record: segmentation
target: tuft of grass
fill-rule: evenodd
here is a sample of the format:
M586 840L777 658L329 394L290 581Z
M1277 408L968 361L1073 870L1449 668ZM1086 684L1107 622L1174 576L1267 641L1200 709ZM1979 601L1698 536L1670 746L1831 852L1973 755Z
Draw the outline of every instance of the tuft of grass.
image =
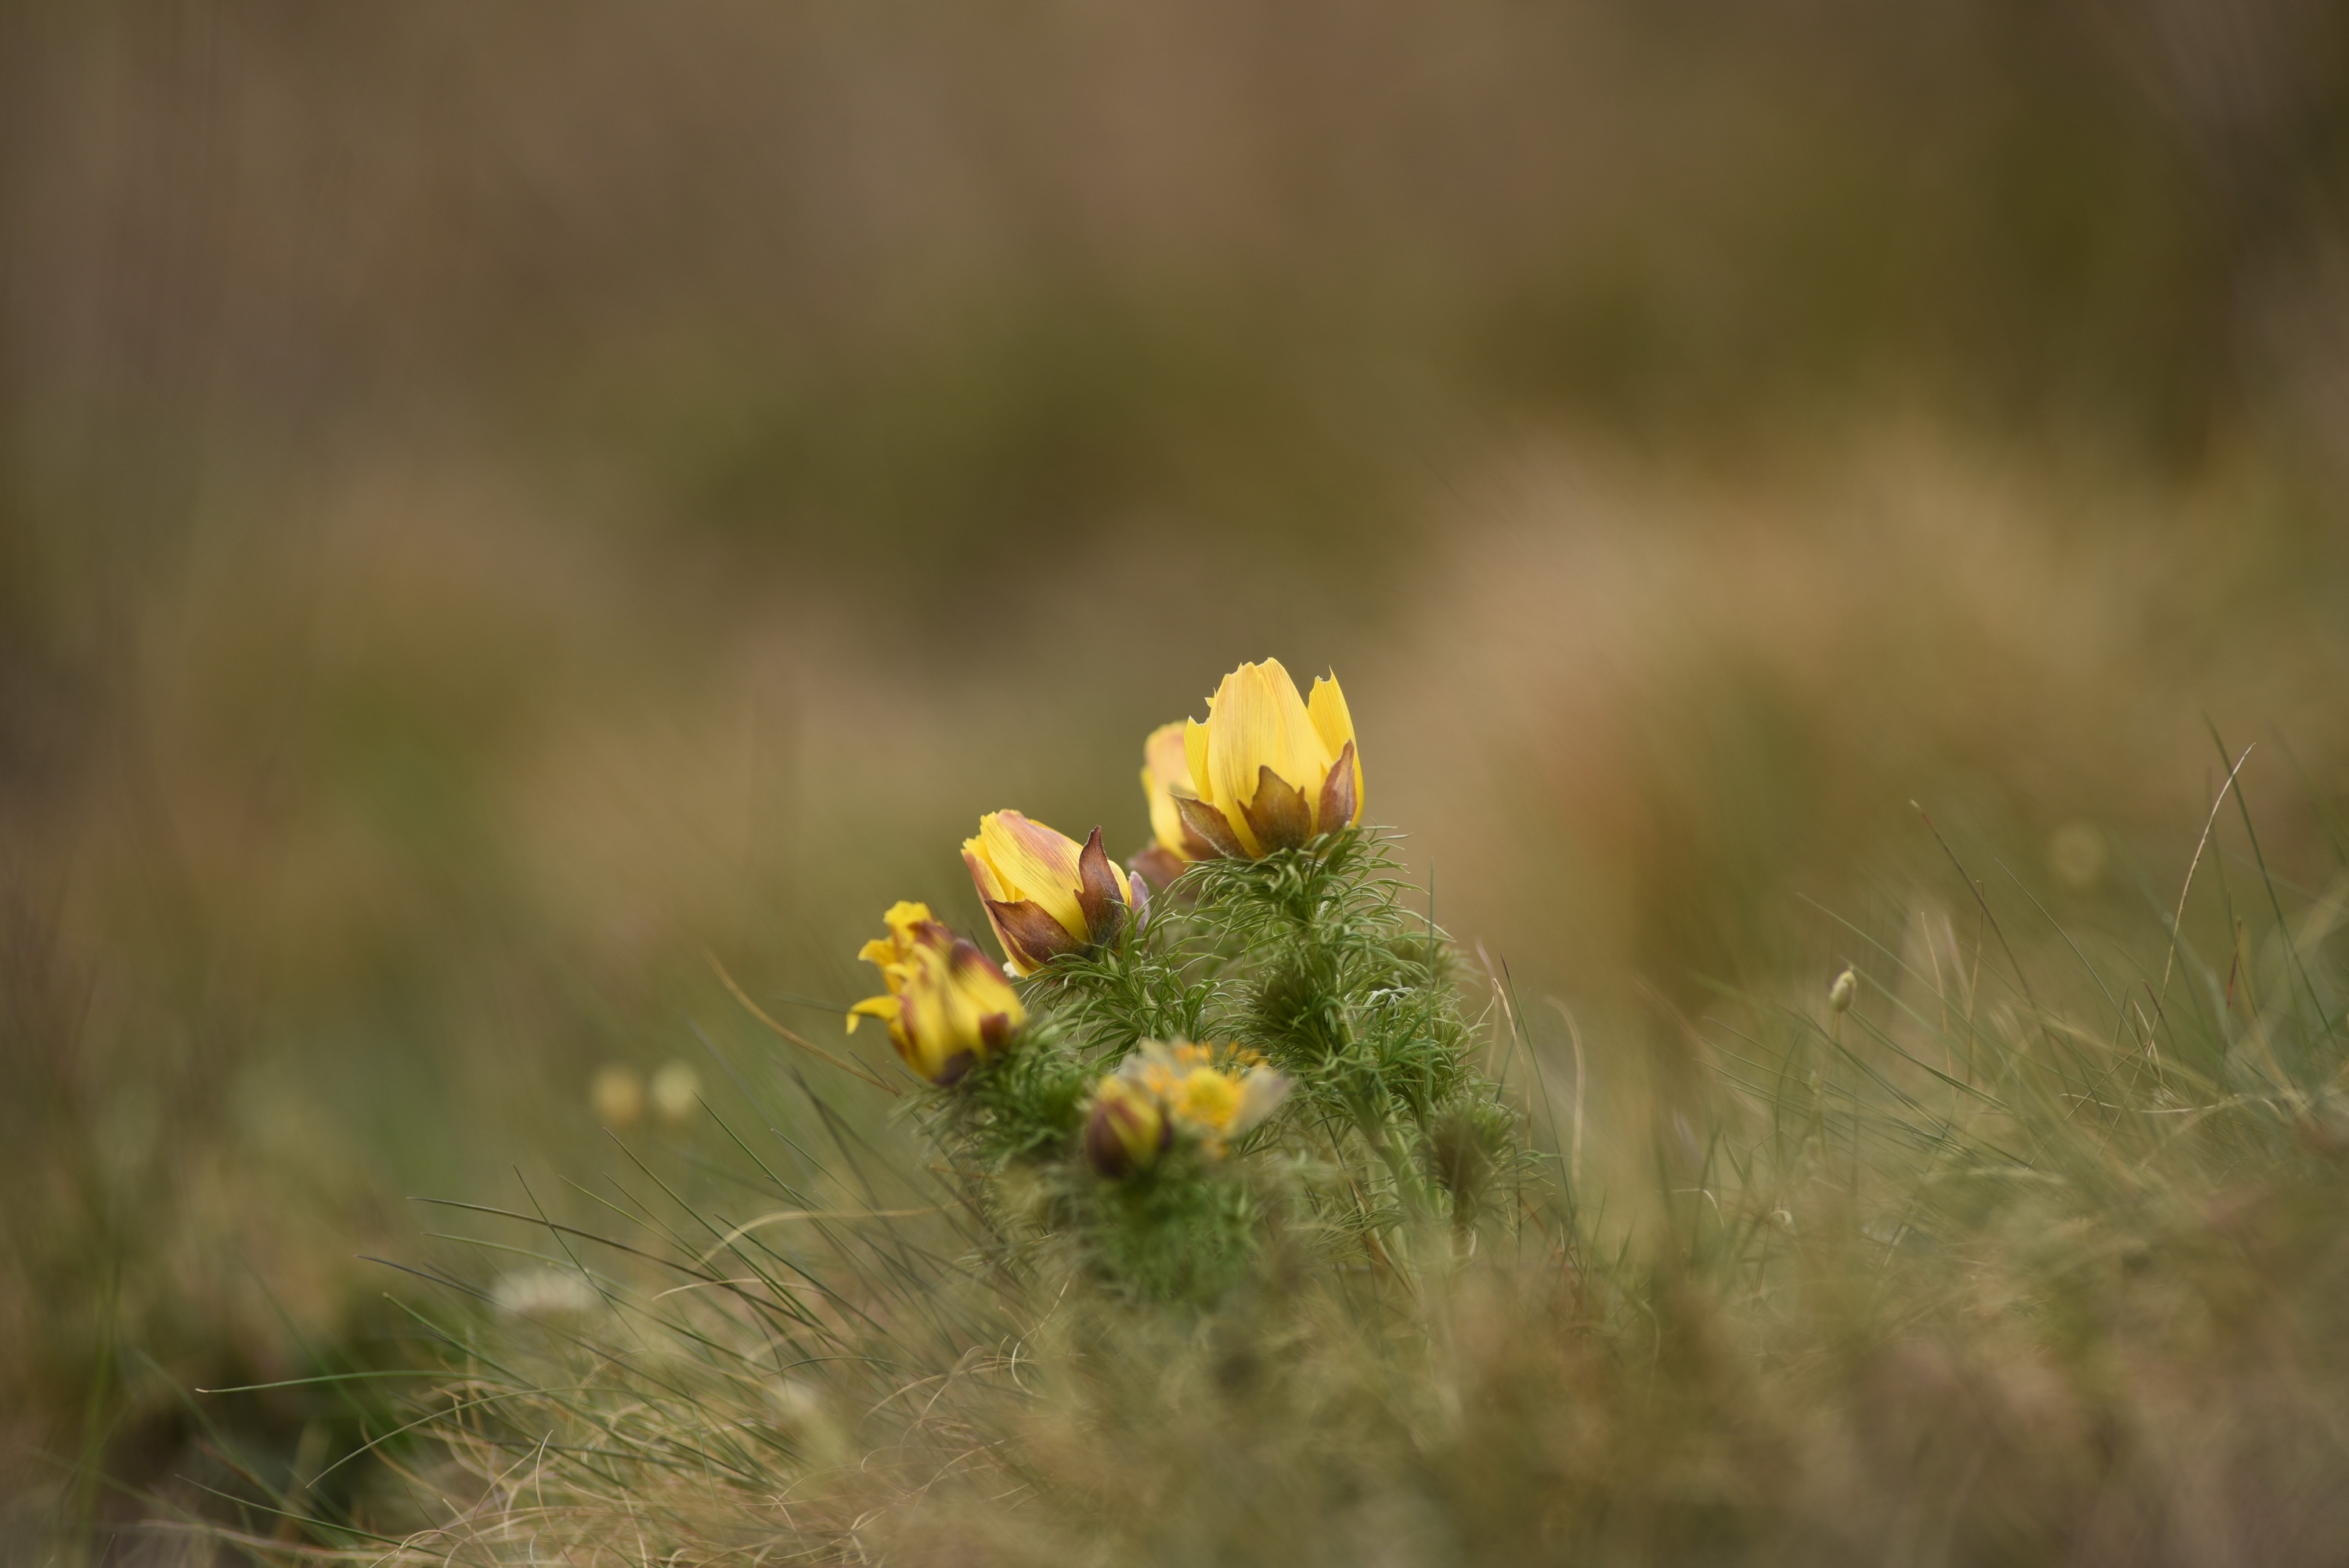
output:
M771 1134L726 1138L762 1214L709 1211L644 1178L594 1235L508 1211L476 1256L558 1272L586 1286L560 1318L497 1307L495 1288L460 1272L429 1325L454 1371L419 1415L442 1447L413 1477L441 1516L388 1554L399 1562L1431 1563L2333 1563L2349 1523L2349 970L2340 936L2349 885L2295 890L2249 861L2255 898L2212 876L2178 922L2158 899L2134 940L2063 931L2021 884L1983 883L1980 939L1927 921L1837 924L1857 989L1834 1006L1826 985L1727 990L1691 1026L1706 1072L1694 1099L1588 1131L1653 1172L1644 1193L1613 1178L1578 1191L1525 1134L1555 1123L1545 1075L1487 1083L1477 1061L1534 1049L1513 996L1467 1023L1448 951L1371 840L1350 836L1254 866L1211 866L1119 951L1054 967L1034 987L1058 1021L963 1097L918 1107L862 1178L786 1134L826 1105L762 1104ZM1287 1064L1301 1083L1291 1112L1241 1156L1116 1184L1080 1175L1043 1131L1073 1135L1072 1093L1154 1009L1183 1008ZM382 1561L386 1547L319 1528L328 1551Z

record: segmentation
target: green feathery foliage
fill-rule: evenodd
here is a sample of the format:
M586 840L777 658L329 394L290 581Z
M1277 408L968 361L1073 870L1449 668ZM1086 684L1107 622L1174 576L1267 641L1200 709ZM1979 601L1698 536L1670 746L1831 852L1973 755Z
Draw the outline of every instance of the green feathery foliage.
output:
M1253 861L1209 861L1192 866L1112 943L1046 964L1026 985L1032 1019L1017 1046L916 1102L925 1126L1010 1246L1050 1233L1082 1248L1102 1282L1145 1297L1211 1304L1263 1249L1269 1215L1301 1211L1322 1244L1347 1237L1359 1255L1389 1257L1394 1227L1436 1218L1464 1233L1530 1170L1515 1119L1472 1065L1475 1036L1458 1006L1450 946L1378 835L1350 828ZM1088 1097L1102 1077L1147 1040L1227 1043L1255 1053L1294 1085L1275 1119L1238 1140L1226 1159L1185 1149L1147 1168L1110 1179L1087 1169L1083 1138ZM1015 1210L985 1195L1005 1180L1038 1198Z

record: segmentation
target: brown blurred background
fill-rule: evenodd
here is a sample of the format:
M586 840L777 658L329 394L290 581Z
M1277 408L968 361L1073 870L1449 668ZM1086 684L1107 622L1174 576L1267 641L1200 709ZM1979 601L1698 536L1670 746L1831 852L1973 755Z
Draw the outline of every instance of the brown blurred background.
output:
M139 1511L93 1478L169 1488L223 1438L292 1450L329 1418L296 1397L194 1408L176 1393L373 1357L398 1278L353 1254L410 1255L421 1223L404 1193L511 1197L510 1166L575 1171L605 1158L586 1084L598 1065L708 1059L696 1035L740 1029L705 949L776 1009L862 995L852 951L895 896L973 913L953 849L980 810L1007 806L1140 846L1139 741L1245 657L1341 672L1363 735L1371 816L1404 827L1448 927L1581 1018L1605 1072L1635 1073L1713 982L1826 975L1843 953L1825 915L1963 898L1909 800L2093 933L2172 897L2218 766L2205 715L2238 749L2280 869L2319 877L2349 773L2349 15L2313 0L1853 0L905 5L15 2L0 7L0 1481L14 1534Z

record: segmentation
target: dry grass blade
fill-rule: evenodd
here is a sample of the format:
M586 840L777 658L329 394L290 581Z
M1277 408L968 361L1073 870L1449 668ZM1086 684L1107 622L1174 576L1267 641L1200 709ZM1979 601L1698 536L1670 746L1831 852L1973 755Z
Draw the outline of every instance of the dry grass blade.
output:
M715 954L705 950L704 955L713 974L741 1006L762 1025L778 1037L833 1067L892 1096L900 1098L905 1092L902 1088L888 1083L859 1067L828 1052L777 1021L758 1006L737 983Z

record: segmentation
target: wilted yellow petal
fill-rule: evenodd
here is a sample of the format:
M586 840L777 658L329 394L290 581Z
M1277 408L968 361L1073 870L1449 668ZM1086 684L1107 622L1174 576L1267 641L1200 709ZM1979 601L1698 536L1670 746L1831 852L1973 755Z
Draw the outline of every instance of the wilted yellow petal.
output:
M947 1025L949 1001L943 980L943 963L934 953L921 952L901 995L900 1015L891 1036L906 1065L919 1077L932 1081L938 1076L951 1037Z
M972 944L933 920L924 905L902 903L888 912L892 937L868 942L863 955L880 968L889 994L860 1001L848 1012L848 1030L853 1033L863 1016L882 1017L901 1057L918 1076L937 1083L1006 1047L1027 1018L1018 995L1000 972Z
M914 941L919 928L936 923L926 903L900 900L885 913L885 923L900 943L908 944Z
M1016 1029L1026 1022L1026 1013L1018 993L999 968L986 959L977 948L967 943L958 944L951 954L947 971L958 993L969 1002L975 1017L982 1020L998 1013L1004 1016L1009 1026Z
M957 1050L979 1050L981 1016L969 995L941 968L935 994L925 998L934 1004L926 1012L926 1037L923 1042L929 1076L933 1078Z

